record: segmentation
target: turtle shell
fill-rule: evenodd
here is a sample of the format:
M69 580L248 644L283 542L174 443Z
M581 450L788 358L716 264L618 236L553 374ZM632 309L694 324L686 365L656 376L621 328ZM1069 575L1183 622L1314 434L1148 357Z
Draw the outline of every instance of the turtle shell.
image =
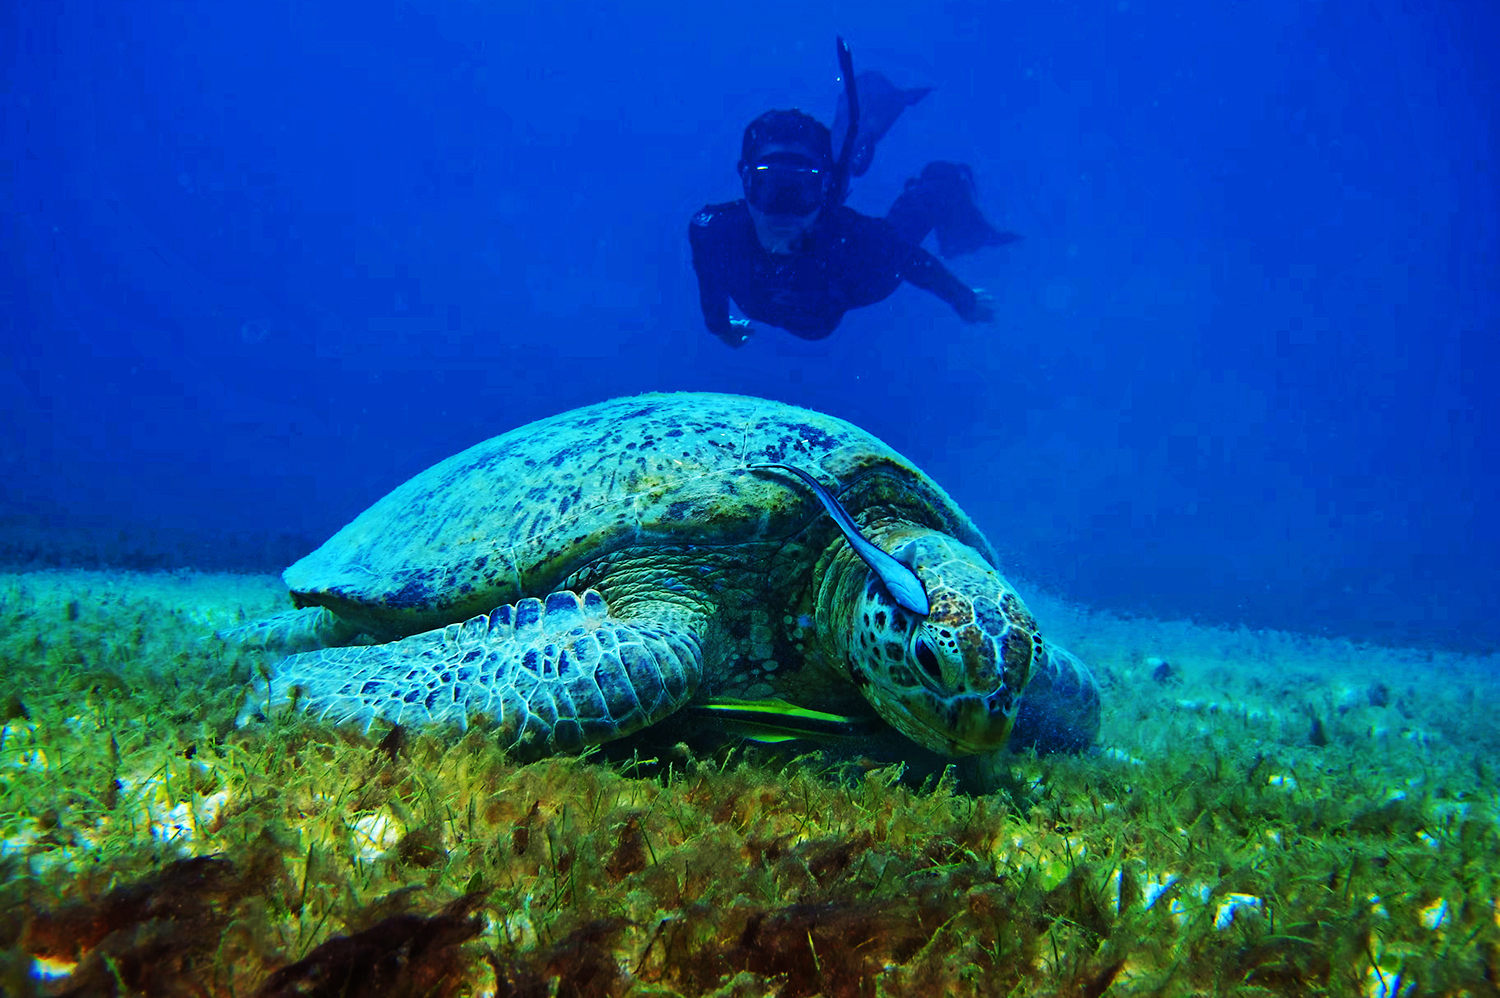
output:
M943 531L995 559L983 535L940 487L879 439L842 420L796 406L752 397L709 393L661 393L615 399L540 420L484 441L421 472L379 500L282 576L299 606L322 605L383 635L411 634L565 587L581 571L605 561L615 570L636 550L713 548L717 565L733 562L738 550L782 551L771 586L805 583L817 548L785 542L816 525L834 529L814 495L790 476L753 468L765 462L793 464L816 476L856 518L875 505L881 517L904 519Z

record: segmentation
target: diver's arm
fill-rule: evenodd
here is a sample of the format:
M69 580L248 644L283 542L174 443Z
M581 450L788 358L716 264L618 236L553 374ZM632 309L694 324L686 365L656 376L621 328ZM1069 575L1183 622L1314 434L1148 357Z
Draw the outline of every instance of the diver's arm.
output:
M713 216L706 210L695 217L690 227L689 236L694 268L698 279L701 309L707 329L730 346L739 346L752 333L746 320L732 320L729 315L729 297L717 275L712 243L707 230Z
M705 323L710 332L722 337L728 334L733 327L729 314L729 300L727 295L704 267L695 264L698 276L701 309Z
M699 269L700 304L708 330L730 347L738 347L744 344L755 331L749 320L730 318L728 314L728 298L704 270Z
M730 330L729 298L716 276L704 224L696 217L689 230L689 236L694 268L698 281L700 296L700 305L705 323L709 330L717 335L722 335Z
M995 316L993 299L989 295L967 286L948 270L936 257L919 247L913 247L910 256L901 269L902 277L910 283L939 297L948 303L961 318L970 323L993 321Z

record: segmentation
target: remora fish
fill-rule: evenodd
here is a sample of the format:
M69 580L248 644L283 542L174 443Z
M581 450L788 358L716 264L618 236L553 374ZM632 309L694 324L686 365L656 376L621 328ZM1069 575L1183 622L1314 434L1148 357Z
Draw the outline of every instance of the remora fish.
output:
M874 717L836 714L803 707L778 698L755 701L730 698L714 698L705 703L694 705L691 709L713 718L724 730L748 740L771 744L795 740L813 740L832 741L849 740L874 734L881 730L881 723Z
M809 474L794 466L777 463L765 463L753 466L757 468L774 468L791 472L807 484L835 522L856 554L879 576L892 598L901 606L911 612L923 616L930 614L930 605L925 589L914 570L877 546L863 535L850 515L825 487Z

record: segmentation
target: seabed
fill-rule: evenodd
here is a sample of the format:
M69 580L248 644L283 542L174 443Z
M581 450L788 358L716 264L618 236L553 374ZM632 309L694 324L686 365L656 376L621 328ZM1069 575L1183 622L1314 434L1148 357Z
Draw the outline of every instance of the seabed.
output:
M1036 597L1029 601L1047 633L1094 665L1107 690L1101 745L1086 756L1002 756L982 793L943 771L920 779L898 766L811 754L792 760L751 751L517 762L475 730L458 738L386 729L363 735L288 715L247 729L234 726L254 657L225 648L212 633L287 606L277 579L259 576L50 572L0 576L0 991L7 995L449 996L1300 995L1494 995L1500 978L1500 726L1495 715L1500 658L1381 648L1289 634L1115 618Z

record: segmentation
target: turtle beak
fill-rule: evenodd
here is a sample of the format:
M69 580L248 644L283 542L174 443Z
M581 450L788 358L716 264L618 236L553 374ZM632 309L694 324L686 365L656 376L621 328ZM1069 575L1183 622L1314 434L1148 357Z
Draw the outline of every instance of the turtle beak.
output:
M877 696L867 695L867 699L885 721L915 743L931 751L950 757L958 757L988 752L1003 747L1009 738L1019 698L1004 688L985 694L968 694L944 696L924 687L897 690L887 689Z

